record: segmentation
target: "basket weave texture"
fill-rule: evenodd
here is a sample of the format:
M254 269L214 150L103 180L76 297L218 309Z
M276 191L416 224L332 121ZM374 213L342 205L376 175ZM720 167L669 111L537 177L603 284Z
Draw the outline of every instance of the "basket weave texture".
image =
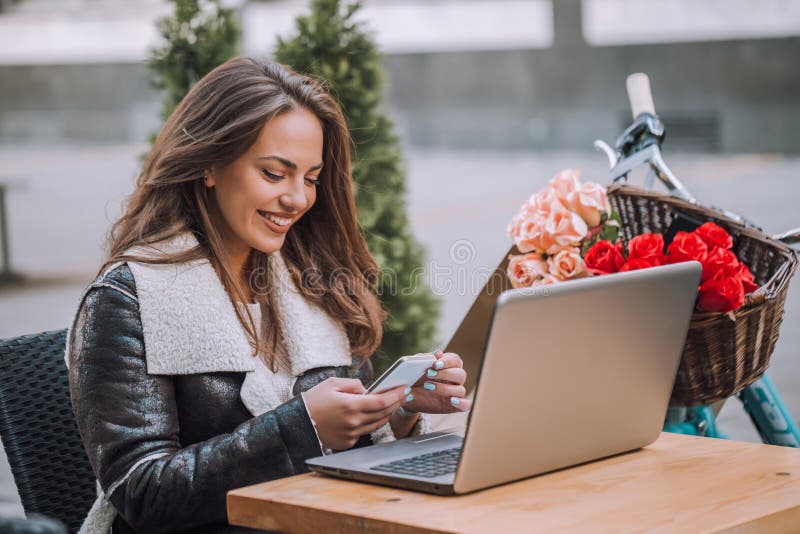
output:
M627 244L633 236L643 233L666 233L677 211L702 221L711 220L732 234L736 244L734 251L739 259L749 267L759 288L746 296L744 304L737 310L727 313L695 312L691 321L682 358L670 400L670 405L687 406L706 404L732 396L759 378L766 370L779 333L789 282L798 264L797 254L793 249L761 232L743 225L727 217L717 210L684 201L666 194L626 185L615 185L608 188L610 204L619 212L622 223L622 238Z
M67 369L65 365L66 329L0 340L0 435L26 515L41 514L63 522L70 532L77 532L96 497L95 477L76 425L71 404Z

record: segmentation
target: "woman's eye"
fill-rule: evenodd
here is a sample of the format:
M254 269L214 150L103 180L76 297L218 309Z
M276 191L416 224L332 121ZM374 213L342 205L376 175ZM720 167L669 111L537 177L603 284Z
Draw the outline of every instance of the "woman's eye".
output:
M269 179L275 181L283 180L286 176L273 173L265 169L262 169L262 173ZM316 186L320 183L318 179L309 178L305 178L306 182L312 185Z
M284 178L284 176L275 174L265 169L262 169L262 173L268 178L272 180L280 180Z

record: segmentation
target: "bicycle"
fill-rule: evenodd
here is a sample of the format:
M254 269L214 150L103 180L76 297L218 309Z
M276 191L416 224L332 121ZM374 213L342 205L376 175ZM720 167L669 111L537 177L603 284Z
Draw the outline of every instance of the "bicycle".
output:
M596 140L593 145L607 156L610 168L610 184L626 183L633 169L645 167L648 171L644 181L644 189L653 190L657 180L666 187L668 194L692 204L702 205L669 168L662 157L661 148L665 135L665 128L655 111L649 80L646 74L638 73L629 76L626 85L634 122L623 131L612 148L602 140ZM790 414L768 374L764 372L762 376L735 394L740 401L764 443L792 447L800 447L800 429ZM717 426L715 415L710 405L700 404L692 406L671 405L667 410L663 430L668 432L727 439ZM800 227L771 237L790 246L800 243ZM716 208L726 217L747 227L763 233L761 228L738 214Z

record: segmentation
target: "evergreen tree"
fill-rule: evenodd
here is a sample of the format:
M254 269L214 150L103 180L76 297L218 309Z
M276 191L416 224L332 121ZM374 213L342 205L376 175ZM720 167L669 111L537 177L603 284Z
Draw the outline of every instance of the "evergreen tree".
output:
M166 120L177 105L199 79L219 65L237 54L239 49L240 30L232 10L221 7L220 0L171 0L175 7L174 14L160 19L157 23L158 30L165 42L162 46L152 51L148 64L152 83L155 88L164 91L164 98L162 108L162 119Z
M433 337L440 312L440 302L423 282L422 269L424 251L410 233L405 210L405 181L398 138L393 132L393 123L379 110L383 82L381 56L373 40L361 23L355 22L354 17L360 7L360 2L342 4L341 0L311 0L311 14L297 18L295 35L288 39L278 39L275 59L298 71L326 81L331 92L341 103L354 144L352 156L354 189L359 221L370 249L383 273L378 287L383 305L389 313L382 344L373 362L379 372L399 356L432 350Z

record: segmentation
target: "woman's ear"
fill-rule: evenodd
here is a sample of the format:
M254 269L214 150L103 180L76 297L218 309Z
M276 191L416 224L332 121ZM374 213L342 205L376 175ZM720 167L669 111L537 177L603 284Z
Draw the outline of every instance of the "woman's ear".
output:
M212 169L206 169L204 172L204 186L210 188L216 186L216 181L214 173Z

